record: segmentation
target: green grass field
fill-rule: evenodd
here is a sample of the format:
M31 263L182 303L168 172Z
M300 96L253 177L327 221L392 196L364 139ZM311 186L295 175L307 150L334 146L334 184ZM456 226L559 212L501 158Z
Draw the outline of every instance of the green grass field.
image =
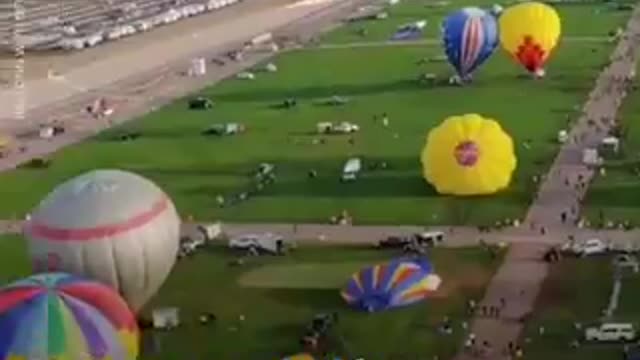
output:
M525 359L536 360L540 359L553 360L613 360L622 359L622 346L613 344L609 345L586 344L576 349L570 349L570 343L580 335L572 326L576 322L586 325L596 323L599 319L602 310L607 306L612 287L612 271L611 258L605 257L596 259L566 259L562 262L553 266L551 274L544 286L534 315L528 325L526 336L531 339L531 343L525 345ZM640 275L627 275L623 281L619 307L612 320L640 324L640 309L637 300L640 295ZM545 328L545 333L541 337L538 333L540 325Z
M416 224L487 224L499 219L521 217L532 195L531 175L545 172L557 149L552 140L587 94L598 71L606 61L612 45L603 43L567 42L562 44L549 64L547 80L535 81L520 77L523 71L500 51L480 70L473 85L465 88L423 86L414 80L422 73L434 73L444 80L452 73L446 63L416 64L420 59L441 54L439 46L408 46L347 49L313 49L289 52L274 60L281 70L276 73L260 73L253 82L231 79L202 92L217 101L215 109L205 112L186 111L186 100L180 100L127 126L144 132L141 139L125 144L112 140L115 129L82 144L65 149L54 156L52 167L46 170L22 169L0 174L0 217L22 216L61 181L94 168L119 168L133 171L153 179L172 196L182 214L204 219L251 222L324 222L344 209L349 211L357 223ZM463 199L441 196L422 179L418 156L428 131L449 115L477 112L498 119L516 141L519 164L511 187L498 195ZM601 11L605 4L561 6L567 34L572 35L603 35L622 23L628 12ZM248 172L265 160L276 164L278 179L276 184L239 205L217 208L215 200L218 195L230 197L247 190L249 182ZM372 25L372 39L411 17L440 20L445 10L424 8L425 2L407 1L393 8L389 20ZM352 145L342 136L328 137L325 145L313 145L315 124L322 121L350 121L362 126ZM385 161L390 166L387 170L367 171L356 183L341 185L338 180L344 161L352 155L362 156L366 163ZM223 122L242 122L248 126L248 133L239 136L215 139L201 136L199 132L208 125ZM315 106L315 101L335 94L349 97L352 101L344 107ZM278 110L271 106L290 96L296 97L301 104L294 110ZM350 30L346 27L328 35L326 42L349 42ZM373 116L389 113L390 127L386 128L373 121ZM589 26L578 26L580 18L592 13L594 20ZM312 169L318 172L318 178L309 179L306 174ZM521 145L526 139L532 142L528 151ZM451 6L470 5L454 1Z
M363 263L360 261L349 262L347 261L338 263L318 263L286 264L274 265L256 269L245 273L237 280L239 284L246 287L267 288L294 289L334 289L338 288L344 284L344 280L363 267Z
M584 212L589 218L599 222L601 211L606 220L629 221L635 225L640 225L640 178L636 171L640 166L640 126L638 122L640 118L640 91L634 90L626 98L618 117L626 131L621 143L622 153L619 159L614 159L605 163L607 173L605 177L600 176L596 178L589 191L585 204Z
M381 360L399 356L403 358L431 358L438 354L442 360L451 357L460 343L462 332L457 330L452 336L437 335L435 329L445 315L458 322L466 319L465 300L472 298L480 298L488 281L501 261L501 256L492 260L485 251L478 248L454 249L435 249L430 257L437 272L443 280L440 290L428 301L417 305L378 314L361 313L349 308L340 297L339 292L354 271L389 260L400 253L353 247L302 246L286 257L265 257L248 259L246 265L233 267L228 264L238 256L219 246L206 249L192 257L178 262L165 285L147 307L145 313L158 306L176 306L180 308L182 326L172 332L160 334L163 354L155 356L143 356L142 359L174 360L179 359L203 359L270 360L299 351L298 341L306 325L316 313L330 311L339 312L339 324L332 336L338 340L335 350L352 358L357 355L373 360ZM2 236L0 240L0 286L30 273L23 239L13 236ZM204 312L213 312L218 318L215 325L203 326L198 323L198 316ZM245 321L238 320L243 314Z
M30 274L31 272L31 265L28 260L27 248L21 236L0 235L0 284L5 284L19 279Z
M162 354L154 359L198 358L250 360L272 359L299 351L298 341L307 323L317 312L338 311L340 320L334 336L339 340L335 350L349 358L363 357L367 359L380 360L397 357L430 359L437 354L442 359L450 358L459 346L462 332L458 331L448 338L436 334L436 326L446 315L458 322L466 318L465 301L470 298L479 298L501 259L491 260L484 251L474 248L456 250L438 249L431 254L436 270L443 279L442 289L426 303L373 315L352 310L343 303L338 292L353 272L365 266L373 265L391 259L393 253L361 248L303 247L287 257L253 259L244 267L229 267L228 263L234 256L218 249L200 254L179 263L166 284L150 306L173 305L180 306L183 320L186 324L166 337ZM212 310L219 318L216 326L204 327L194 323L199 313ZM244 322L238 320L241 314L245 316Z

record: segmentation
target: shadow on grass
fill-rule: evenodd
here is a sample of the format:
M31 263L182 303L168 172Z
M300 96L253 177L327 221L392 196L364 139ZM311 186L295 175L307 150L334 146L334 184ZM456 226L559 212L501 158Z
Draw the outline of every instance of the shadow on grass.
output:
M333 311L346 309L346 306L343 300L341 299L339 289L272 289L264 291L264 295L273 299L283 304L294 307L316 309L321 312L324 311Z
M296 159L284 161L263 160L275 164L277 181L253 196L254 198L267 197L350 198L366 197L389 198L421 198L426 199L445 196L438 194L434 187L425 181L420 171L420 166L416 159L409 157L364 158L364 168L359 178L355 182L344 183L340 181L344 159L335 157L318 159ZM221 164L212 164L208 167L201 164L192 167L176 168L139 167L133 170L151 178L193 177L196 184L180 190L186 194L217 196L221 194L229 195L251 190L253 181L251 171L257 168L259 161L254 162ZM529 200L524 188L513 188L495 195L458 198L446 197L454 201L466 203L470 200L477 204L498 201L504 203L518 203ZM369 165L384 162L389 166L385 169L371 169ZM312 170L317 171L317 177L311 178L308 173ZM216 177L226 177L227 179L216 179ZM235 186L228 181L235 181ZM234 177L238 179L228 179Z
M390 92L405 92L430 89L437 89L434 87L430 88L420 84L419 82L412 78L374 84L347 84L327 86L312 86L289 89L276 88L264 89L251 89L240 91L226 93L216 94L215 97L218 101L243 102L268 101L282 101L283 99L291 97L300 100L307 100L328 97L336 95L345 96L356 96L369 95Z

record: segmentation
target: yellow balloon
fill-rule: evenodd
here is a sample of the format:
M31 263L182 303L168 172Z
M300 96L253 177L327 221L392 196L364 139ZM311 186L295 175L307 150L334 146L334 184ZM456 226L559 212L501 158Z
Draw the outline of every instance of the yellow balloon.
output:
M550 55L557 45L561 32L561 20L556 10L547 4L536 2L526 2L509 7L499 16L500 41L503 48L528 70L539 75L544 75L543 67Z
M440 194L466 195L477 195L494 193L507 187L510 182L517 163L512 139L495 120L485 118L477 114L465 114L467 115L449 117L441 124L429 132L426 143L421 155L424 178L435 187Z

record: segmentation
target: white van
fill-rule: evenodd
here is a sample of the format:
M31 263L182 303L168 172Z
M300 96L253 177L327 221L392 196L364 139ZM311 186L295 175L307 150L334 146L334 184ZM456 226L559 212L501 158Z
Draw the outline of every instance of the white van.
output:
M262 234L247 234L232 238L229 241L229 249L241 250L257 252L261 251L273 254L282 254L288 247L292 247L294 243L286 241L282 236L270 233L266 233Z
M611 250L611 246L602 240L597 238L591 238L581 242L568 242L562 245L561 250L572 253L573 255L580 256L590 256L604 254Z
M636 337L636 332L632 323L604 323L596 327L590 327L585 330L585 339L588 341L609 342L633 341Z
M444 232L440 231L425 231L427 232L416 233L415 238L419 244L430 246L434 246L442 244L444 241L445 236Z

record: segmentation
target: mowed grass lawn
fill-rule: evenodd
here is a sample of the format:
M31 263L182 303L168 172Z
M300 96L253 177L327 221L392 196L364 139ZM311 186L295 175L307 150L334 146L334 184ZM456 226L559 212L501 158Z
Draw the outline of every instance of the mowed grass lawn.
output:
M640 91L634 89L625 99L619 115L619 120L626 132L622 140L622 153L620 158L605 162L606 176L597 176L590 188L585 203L584 212L587 217L599 222L600 214L604 215L605 219L621 221L627 220L636 226L640 224L640 178L636 171L640 166ZM637 80L634 85L638 85Z
M185 326L166 335L161 354L154 359L195 358L252 360L273 359L300 351L299 340L314 314L335 311L339 313L339 323L333 335L335 351L349 359L361 356L367 359L378 360L394 358L430 359L437 355L442 359L451 358L458 348L462 334L458 326L453 336L441 336L436 333L436 328L445 315L451 317L457 324L466 318L465 309L466 299L480 298L488 281L501 261L501 257L492 261L486 252L477 248L453 250L437 248L431 256L436 271L444 280L441 288L429 301L405 308L374 314L355 311L347 306L338 294L353 272L361 268L389 260L397 254L370 249L325 247L301 247L287 257L250 259L244 267L231 267L227 264L234 256L216 248L180 262L159 294L148 307L172 305L180 307ZM213 326L201 326L196 323L198 314L210 310L218 316L218 323ZM243 314L245 321L238 320Z
M430 256L436 270L443 280L441 287L428 301L405 308L374 314L358 312L348 307L338 294L352 273L364 267L384 262L401 254L365 248L351 247L302 246L286 257L265 257L248 259L244 266L229 266L236 256L222 247L212 247L178 262L166 283L144 312L148 314L154 307L175 306L180 308L182 326L170 332L158 334L161 344L161 354L143 356L142 359L207 359L272 360L301 350L299 342L305 327L316 313L337 311L339 315L339 324L331 336L336 340L335 351L351 358L359 356L374 360L394 357L431 359L436 354L442 359L450 358L455 352L463 335L459 329L451 336L444 337L436 334L436 327L446 315L458 324L466 318L465 307L467 299L481 297L487 283L502 260L502 256L492 260L481 248L437 249ZM29 274L25 245L21 237L0 237L0 286ZM198 316L205 312L212 312L218 317L215 325L203 326L198 323Z
M526 360L536 360L540 359L553 360L615 360L622 359L622 345L611 344L607 345L586 344L576 349L570 349L570 342L582 335L573 329L575 321L584 325L598 323L602 310L607 307L612 288L612 275L613 269L610 256L596 259L566 259L562 262L553 266L550 276L545 284L536 309L525 336L532 340L524 346ZM640 307L637 300L640 296L640 277L627 272L623 282L619 306L611 321L630 322L640 325ZM539 335L539 326L546 328L543 336Z
M387 41L400 26L413 22L423 20L427 21L423 38L428 39L441 39L441 25L444 18L451 12L466 6L477 6L489 8L497 2L490 0L473 1L459 0L450 1L412 0L406 0L395 6L389 7L386 11L390 17L383 20L352 22L324 36L323 40L328 43L345 43L379 41ZM629 16L629 11L612 10L606 3L590 2L566 2L552 5L557 9L562 21L563 36L574 37L606 37L609 32L625 24ZM584 26L585 19L589 19L589 26ZM627 3L627 1L621 1L614 4ZM364 36L361 30L365 29ZM628 3L633 4L630 0Z
M17 235L0 235L0 286L19 279L30 274L31 272L31 265L28 259L27 247L22 237Z
M608 44L567 42L560 45L548 68L548 76L543 82L520 77L523 71L499 51L479 72L473 85L464 88L420 85L415 79L422 73L433 73L445 80L452 72L446 63L416 64L421 59L441 55L438 46L412 46L347 49L311 49L286 53L275 60L280 70L276 73L258 73L255 82L230 79L201 92L217 102L214 110L202 112L186 110L186 100L180 100L127 126L142 131L142 138L127 144L111 140L116 131L110 131L82 144L65 149L54 156L52 166L45 170L20 169L0 175L0 217L22 216L61 181L95 168L119 168L137 172L155 181L171 195L182 214L198 218L248 222L252 221L323 222L346 208L358 223L417 224L488 224L498 219L522 217L532 193L531 175L545 172L557 149L552 140L587 94L598 71L606 61L612 46ZM448 116L473 112L497 119L515 139L519 164L511 187L498 195L463 199L441 196L422 179L419 157L427 132ZM278 178L274 185L238 205L218 209L215 199L219 195L229 198L247 190L250 185L248 173L264 161L276 164ZM322 121L349 121L362 126L352 145L345 136L326 137L326 145L314 145L316 124ZM366 165L384 160L388 165L387 170L365 171L359 180L351 184L340 184L339 177L345 160L351 156L362 156ZM202 137L199 132L212 123L241 122L248 126L247 134L222 138ZM334 95L348 96L352 101L345 106L331 107L317 105L316 101ZM272 108L286 97L296 97L300 105L292 111ZM606 12L597 16L611 16L601 30L622 21L620 13ZM391 125L386 128L372 118L386 112ZM392 12L410 12L415 2L397 5ZM307 175L311 169L318 171L317 179L309 179ZM531 149L525 149L521 143L531 140ZM573 15L566 15L566 22L571 25Z

